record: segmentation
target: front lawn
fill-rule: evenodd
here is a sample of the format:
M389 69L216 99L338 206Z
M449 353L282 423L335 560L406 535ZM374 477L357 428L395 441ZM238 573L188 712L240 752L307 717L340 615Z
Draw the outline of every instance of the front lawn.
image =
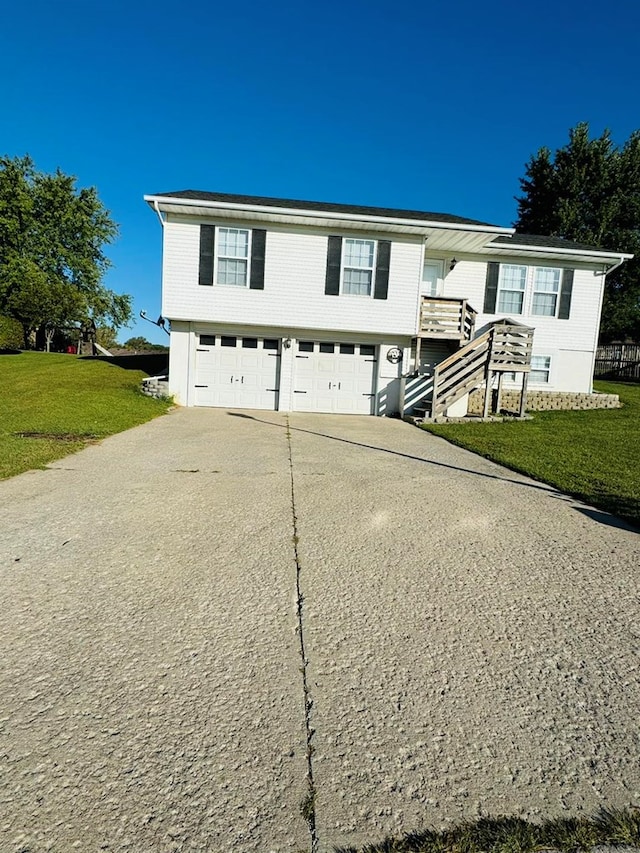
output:
M423 428L452 442L492 460L551 485L588 503L612 513L640 527L640 385L608 382L597 382L596 391L619 394L623 405L622 409L572 412L537 412L531 421L512 421L486 423L424 424Z
M85 360L69 355L29 352L18 355L0 355L0 387L4 390L0 416L0 478L6 478L33 468L42 468L52 461L82 448L89 443L145 422L167 411L170 403L146 397L139 390L143 372L127 370L105 362Z

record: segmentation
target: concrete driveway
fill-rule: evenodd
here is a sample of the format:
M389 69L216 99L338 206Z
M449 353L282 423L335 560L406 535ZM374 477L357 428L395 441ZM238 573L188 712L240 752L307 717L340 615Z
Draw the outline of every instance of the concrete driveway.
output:
M0 657L0 849L4 851L150 851L319 851L485 814L567 815L640 801L640 664L639 536L600 513L400 422L375 418L208 410L179 410L51 465L0 484ZM315 791L315 809L308 799L310 771Z

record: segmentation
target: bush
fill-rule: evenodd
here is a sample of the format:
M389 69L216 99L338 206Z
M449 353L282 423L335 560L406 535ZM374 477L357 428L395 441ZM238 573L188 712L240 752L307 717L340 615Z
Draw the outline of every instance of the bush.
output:
M24 345L24 338L21 324L17 321L8 317L0 315L0 349L22 349Z

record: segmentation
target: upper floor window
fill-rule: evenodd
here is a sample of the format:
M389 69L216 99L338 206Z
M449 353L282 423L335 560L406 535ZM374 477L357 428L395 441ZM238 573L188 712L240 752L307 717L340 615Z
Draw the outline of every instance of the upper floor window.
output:
M199 276L198 280L200 285L227 285L264 290L264 278L266 247L266 231L261 229L248 229L204 224L200 226L199 269Z
M502 263L492 261L487 263L487 270L484 305L484 314L500 314L511 317L528 313L532 316L550 317L565 320L570 318L574 275L574 269Z
M219 227L218 235L217 270L215 280L217 284L225 284L239 286L247 286L248 276L250 231L242 229Z
M523 306L524 294L526 286L527 270L526 266L513 265L509 264L502 264L500 267L500 275L498 285L498 300L497 305L499 313L511 314L523 314Z
M328 236L325 286L325 294L333 296L346 295L369 297L387 300L391 249L391 241L337 236Z
M374 270L375 244L374 240L354 239L347 238L343 242L343 293L351 295L370 296L372 286Z
M557 313L558 301L558 296L560 291L561 277L561 269L557 268L547 268L539 267L534 269L533 296L531 313L535 315L555 317Z

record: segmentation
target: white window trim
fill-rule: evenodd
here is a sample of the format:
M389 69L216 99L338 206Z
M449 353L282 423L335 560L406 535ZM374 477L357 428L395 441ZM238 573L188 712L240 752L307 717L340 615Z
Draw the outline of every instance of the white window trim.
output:
M530 314L531 316L549 319L557 319L560 305L560 299L562 288L563 272L563 268L559 267L545 266L535 266L530 268L531 272L531 291ZM534 309L535 298L536 294L547 295L553 294L549 291L542 291L536 290L536 272L539 270L558 270L560 273L558 284L558 289L555 293L556 298L554 314L544 314L535 312Z
M378 247L378 240L367 237L346 237L342 239L341 254L340 281L340 296L356 298L362 299L367 298L371 299L374 297ZM373 254L372 267L358 267L350 265L347 267L345 263L346 246L348 240L359 240L372 243L374 248ZM347 293L344 289L344 274L346 268L357 270L371 270L371 282L370 293L365 295L361 294Z
M214 286L229 287L238 290L250 287L252 244L252 229L245 228L232 225L221 225L216 227L214 249L214 269L213 280ZM247 252L247 257L225 255L221 255L219 251L220 243L220 229L242 232L248 233ZM225 260L241 260L246 261L246 280L244 285L225 283L218 282L218 268L220 259Z
M551 377L553 362L553 357L550 355L540 354L532 355L531 361L530 382L535 385L541 385L548 386L551 382ZM548 367L542 368L534 368L533 363L534 359L548 359ZM532 375L534 371L539 372L547 372L547 380L535 380Z
M539 320L553 320L558 319L560 308L563 278L565 267L547 265L532 265L507 261L499 261L499 272L494 315L499 316L507 315L535 317ZM549 291L536 291L536 270L559 270L560 274L554 315L534 313L534 298L537 293L549 295ZM515 312L500 308L500 297L502 292L519 292L503 287L503 271L506 266L518 267L526 269L525 282L525 287L523 291L522 309L519 314Z
M495 313L501 315L505 314L517 316L521 316L526 313L527 305L527 295L530 272L531 268L524 264L516 263L500 262L499 269L498 283L496 295L496 300ZM515 290L503 286L503 281L504 271L506 266L520 268L525 270L524 290ZM504 309L500 308L500 297L502 292L507 293L522 293L522 304L520 312L515 312L510 309Z

